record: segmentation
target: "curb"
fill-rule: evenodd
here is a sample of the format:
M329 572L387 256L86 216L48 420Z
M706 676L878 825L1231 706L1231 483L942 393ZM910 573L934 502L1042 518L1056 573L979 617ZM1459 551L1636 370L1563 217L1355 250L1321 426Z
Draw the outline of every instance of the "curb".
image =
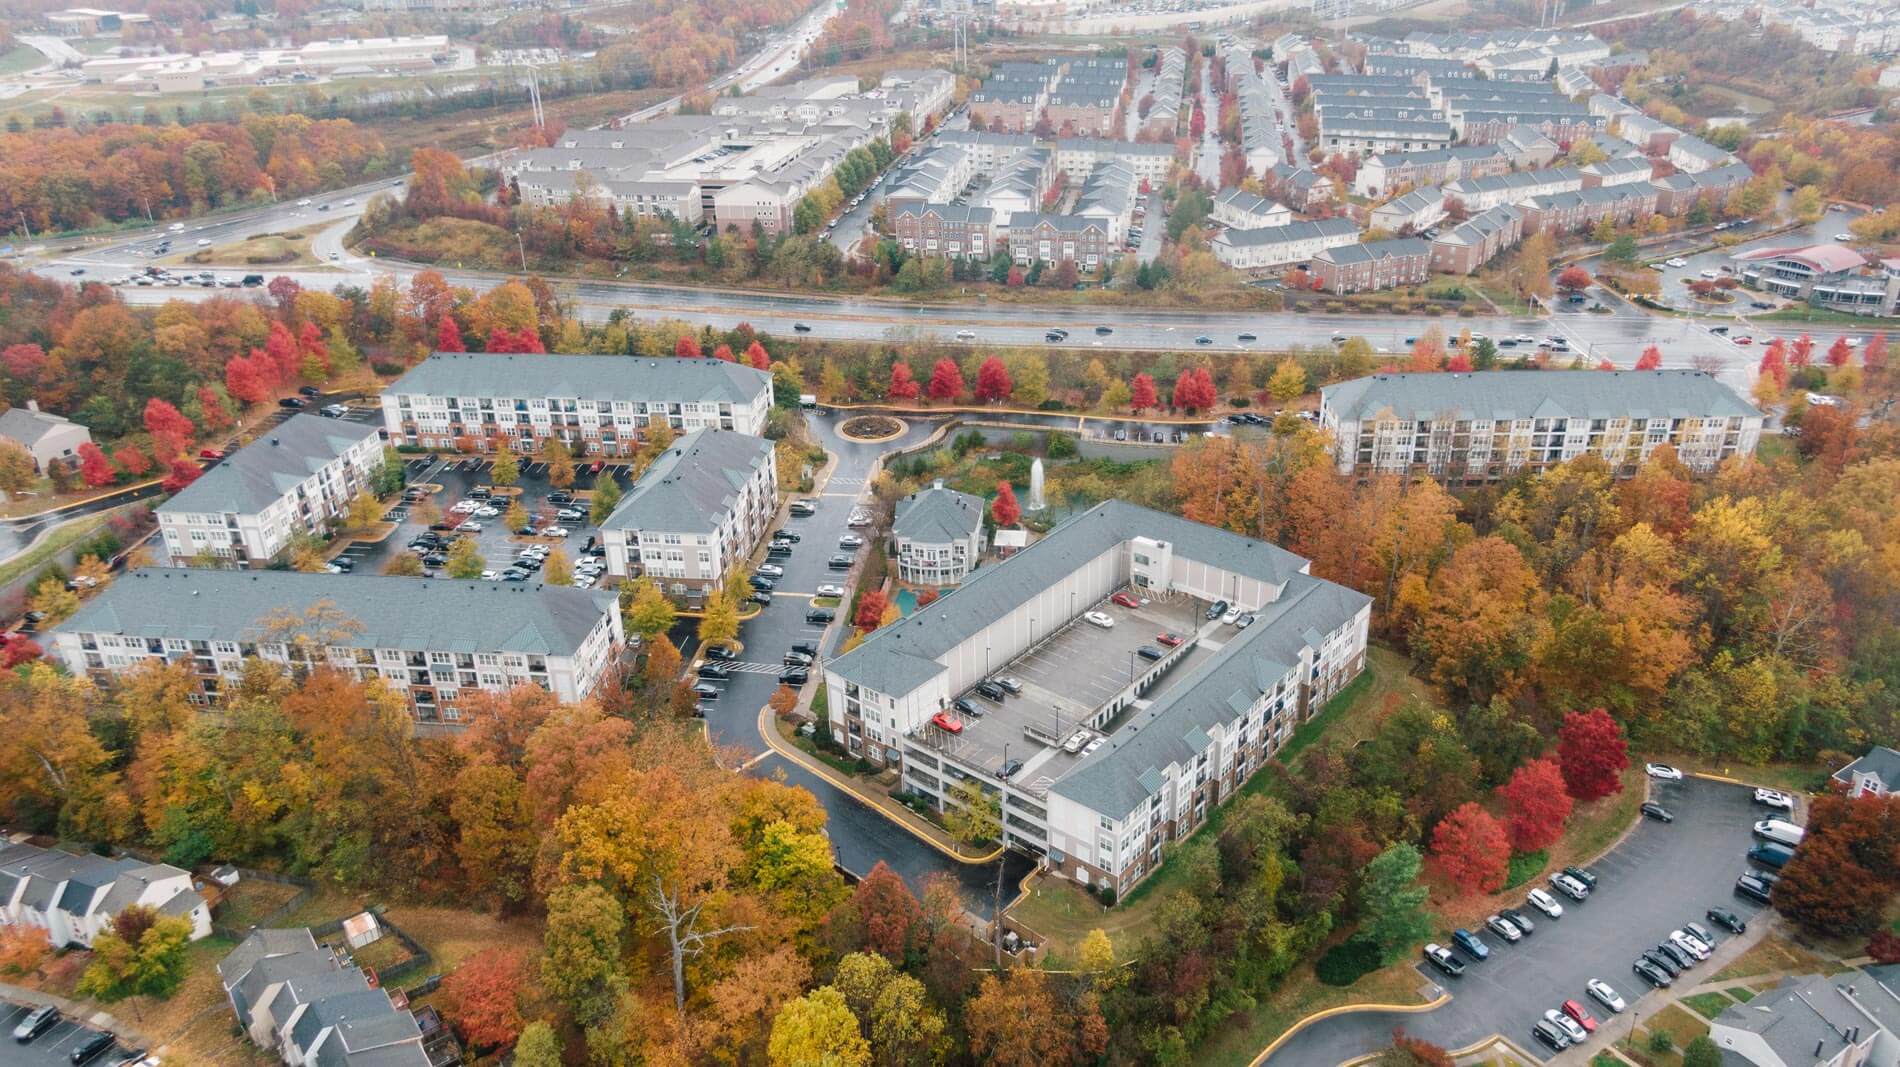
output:
M1419 1014L1435 1010L1454 999L1450 993L1442 991L1439 997L1430 1002L1416 1005L1401 1005L1372 1003L1343 1005L1319 1011L1299 1020L1281 1034L1251 1061L1248 1067L1261 1067L1284 1043L1310 1025L1328 1018L1346 1014L1382 1011L1412 1014ZM1365 1058L1348 1062L1354 1063L1363 1062Z
M832 785L956 862L971 865L984 865L1000 858L1004 849L999 846L985 855L972 857L959 852L909 823L822 762L813 759L796 746L789 745L779 738L771 722L772 712L768 705L761 707L758 722L761 737L772 751L823 778Z

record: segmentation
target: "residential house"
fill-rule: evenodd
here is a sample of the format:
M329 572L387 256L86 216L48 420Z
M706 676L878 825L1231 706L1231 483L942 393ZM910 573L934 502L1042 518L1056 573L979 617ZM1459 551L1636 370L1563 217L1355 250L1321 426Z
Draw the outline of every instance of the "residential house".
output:
M1441 272L1469 275L1504 251L1514 246L1523 236L1523 212L1518 208L1504 204L1480 213L1455 226L1444 229L1432 242L1432 269Z
M675 441L642 474L601 527L609 572L621 576L644 575L670 594L700 599L722 587L733 567L745 563L767 533L779 507L775 445L762 437L704 428Z
M1323 250L1312 258L1312 269L1318 290L1334 293L1364 292L1424 284L1430 278L1432 247L1427 241L1417 238L1402 238L1390 240L1340 246Z
M167 558L176 566L203 557L234 567L261 566L277 558L298 533L322 534L345 516L355 495L366 490L383 462L383 443L375 426L298 413L227 457L159 506L156 513Z
M1534 170L1548 167L1564 152L1558 143L1536 128L1528 126L1519 126L1514 128L1496 143L1503 150L1512 167L1524 170Z
M1435 224L1446 215L1446 194L1437 187L1428 186L1414 190L1374 208L1369 213L1370 226L1390 232L1403 234L1421 232Z
M1666 159L1681 172L1696 173L1727 166L1738 161L1732 153L1691 135L1682 135L1669 143Z
M714 428L761 435L773 399L771 374L746 365L709 358L642 358L614 355L435 353L388 386L381 396L388 442L441 450L468 446L484 452L505 441L519 453L538 451L549 437L559 437L575 454L629 456L641 446L646 428L664 422L677 432Z
M1257 271L1307 262L1324 249L1358 243L1359 226L1349 218L1339 217L1306 222L1295 222L1283 226L1244 230L1230 229L1221 231L1209 244L1219 262L1238 270Z
M1900 752L1891 747L1876 745L1851 763L1834 773L1831 778L1846 795L1856 797L1864 795L1883 796L1900 791Z
M984 499L947 489L940 478L930 487L904 497L896 504L891 534L899 580L918 585L941 586L959 584L977 564L983 545Z
M1067 175L1070 183L1081 183L1100 167L1110 164L1119 164L1128 168L1138 181L1157 187L1166 180L1175 160L1173 143L1142 143L1099 138L1058 138L1053 144L1055 170Z
M1525 210L1524 230L1527 235L1547 229L1560 234L1585 230L1606 219L1617 225L1631 224L1656 213L1658 194L1655 186L1647 183L1617 186L1602 186L1530 198L1521 205Z
M1420 473L1454 485L1477 485L1589 455L1599 456L1616 477L1631 477L1656 448L1669 443L1687 468L1706 473L1731 456L1751 457L1762 433L1763 414L1715 377L1700 371L1590 371L1377 374L1321 388L1320 425L1331 434L1338 471L1359 476Z
M1067 261L1074 262L1080 270L1095 271L1114 256L1119 246L1108 226L1099 220L1071 215L1053 215L1022 211L1011 216L1007 231L1007 242L1013 261L1018 265L1026 267L1038 262L1051 266Z
M987 259L996 248L994 213L991 208L962 205L932 204L923 206L907 205L893 209L890 214L895 238L909 252L929 257Z
M1310 213L1338 198L1337 185L1334 179L1303 166L1297 167L1281 163L1268 171L1263 178L1268 194L1297 212Z
M24 449L32 458L35 471L44 474L49 470L49 463L62 463L74 466L78 464L78 448L91 442L90 429L58 415L40 410L36 400L28 400L25 407L11 408L0 414L0 439L8 440Z
M210 935L209 903L197 892L188 871L166 864L151 864L127 857L113 858L92 854L78 854L0 839L0 925L32 926L44 930L53 948L90 947L98 934L106 930L127 907L139 906L153 909L161 916L188 920L193 941Z
M1613 118L1610 132L1635 145L1647 154L1654 156L1666 156L1676 140L1684 135L1679 129L1640 113L1634 114L1624 113Z
M1370 157L1363 161L1356 172L1352 187L1355 194L1376 200L1391 196L1402 188L1444 184L1460 180L1502 174L1510 170L1512 162L1499 145L1458 146L1426 152L1410 153L1388 153Z
M1223 192L1214 198L1212 218L1221 225L1240 229L1261 228L1285 225L1293 221L1291 211L1283 205L1234 187Z
M109 689L120 674L152 661L189 665L193 703L212 704L243 677L248 659L277 663L297 677L326 666L365 681L375 677L405 697L419 722L461 723L461 697L478 691L503 692L518 685L538 685L566 703L586 698L603 676L625 639L613 594L537 584L256 570L250 571L151 568L129 571L84 603L74 615L49 631L48 653L72 673Z
M1792 975L1744 1002L1731 1004L1710 1022L1709 1037L1721 1052L1723 1065L1761 1067L1891 1067L1900 1062L1900 966L1886 965L1850 969L1834 975Z
M1615 186L1650 181L1654 168L1650 160L1641 156L1624 156L1582 166L1581 171L1584 187Z
M1494 207L1521 203L1534 197L1579 190L1585 186L1583 175L1578 168L1565 167L1542 170L1518 171L1477 178L1463 179L1448 184L1444 190L1445 197L1459 200L1468 212L1480 213Z
M219 978L239 1026L253 1043L295 1067L431 1067L419 1025L411 1012L397 1007L391 996L340 947L319 945L308 928L290 929L255 929L217 965Z
M1756 177L1751 167L1739 160L1725 166L1694 173L1680 171L1652 181L1658 192L1658 213L1677 217L1688 213L1699 203L1707 205L1712 217L1725 208L1731 195Z

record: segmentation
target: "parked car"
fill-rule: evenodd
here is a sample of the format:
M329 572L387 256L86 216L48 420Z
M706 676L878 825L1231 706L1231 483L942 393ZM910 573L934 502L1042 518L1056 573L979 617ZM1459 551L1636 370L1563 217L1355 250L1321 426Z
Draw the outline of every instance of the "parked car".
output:
M1452 941L1460 949L1475 959L1481 961L1489 958L1489 946L1483 941L1481 937L1463 928L1459 928L1452 933Z
M102 1055L115 1044L115 1035L108 1031L98 1031L92 1033L73 1048L69 1056L69 1062L74 1065L87 1063Z
M1520 910L1512 907L1504 907L1499 910L1499 914L1517 928L1521 935L1528 936L1535 932L1535 922Z
M1724 908L1712 906L1706 910L1705 917L1711 922L1735 934L1745 933L1747 929L1747 923L1733 912Z
M827 565L830 570L849 570L853 564L853 559L850 555L835 554L829 557Z
M723 661L732 661L738 659L738 653L729 647L721 644L711 644L706 646L705 653L708 659Z
M1561 918L1563 911L1562 905L1558 902L1547 892L1540 888L1533 888L1527 895L1527 902L1547 917L1553 919Z
M1658 947L1646 949L1641 952L1642 957L1665 972L1673 978L1679 975L1684 970L1684 966L1672 954L1664 952L1659 945Z
M1098 611L1090 611L1083 614L1083 619L1090 624L1106 629L1111 628L1115 625L1114 619L1105 613Z
M717 680L728 680L732 674L727 668L716 662L701 663L696 672L697 676L704 679Z
M1454 978L1461 977L1466 967L1448 948L1436 943L1425 945L1423 952L1425 959L1446 975Z
M1111 602L1126 608L1136 608L1140 606L1140 601L1131 594L1124 592L1118 592L1111 597Z
M769 563L765 563L758 566L756 573L775 580L783 577L785 572L781 566Z
M1183 642L1183 638L1178 634L1171 632L1162 632L1156 636L1155 640L1160 644L1170 648L1179 646Z
M809 681L809 671L803 667L787 667L778 674L778 681L782 684L794 686L802 686Z
M1791 812L1795 806L1795 798L1789 794L1768 788L1757 788L1754 792L1754 802L1779 810Z
M767 546L766 553L767 559L789 559L793 553L792 547L789 543L775 542Z
M1645 767L1646 774L1653 779L1669 781L1682 781L1684 776L1681 770L1670 765L1657 763L1648 763Z
M1776 819L1756 821L1753 827L1754 835L1769 842L1791 848L1798 846L1804 838L1805 832L1803 828L1787 821Z
M1205 618L1210 621L1218 619L1226 614L1230 606L1226 600L1217 600L1205 611Z
M821 625L827 625L835 620L835 614L831 609L819 608L808 611L804 619L808 624Z
M1626 1005L1623 999L1608 983L1596 978L1591 978L1586 983L1586 989L1589 995L1607 1010L1613 1013L1619 1013L1625 1010Z
M1540 1019L1533 1025L1533 1034L1541 1042L1555 1051L1561 1051L1569 1047L1570 1041L1561 1029L1545 1019Z
M1632 970L1654 988L1667 988L1673 984L1673 979L1666 970L1658 966L1646 958L1639 958L1632 964Z
M1763 904L1770 903L1770 883L1754 874L1744 874L1737 878L1734 889L1736 894Z
M803 653L815 657L818 653L818 647L816 642L799 641L801 642L795 642L790 646L792 651Z
M1794 852L1785 846L1774 844L1763 844L1750 849L1746 856L1749 863L1778 870L1793 858Z
M278 400L278 406L287 409L300 409L308 405L306 400L296 397L287 397Z
M855 534L846 534L839 538L838 546L842 549L856 549L862 547L865 543L864 538Z
M1598 876L1590 869L1572 865L1564 867L1562 872L1581 884L1589 891L1594 891L1598 883Z
M1007 695L1001 686L989 681L982 681L973 687L974 691L985 698L997 703L1001 703L1005 701Z
M820 584L815 591L815 595L821 597L843 597L846 593L842 586L834 584Z
M23 1018L12 1031L12 1037L16 1042L27 1043L57 1024L61 1019L61 1012L56 1006L48 1005L36 1009Z
M803 538L799 535L787 530L779 530L774 533L772 540L787 543L799 543Z
M1674 818L1673 814L1661 805L1651 802L1646 802L1639 808L1643 816L1665 823L1672 823Z
M1543 1017L1564 1033L1572 1044L1577 1044L1588 1040L1588 1034L1585 1028L1563 1010L1555 1009L1547 1009Z
M1549 880L1552 887L1565 896L1577 902L1585 900L1590 890L1581 882L1566 874L1559 873L1551 876Z
M708 682L701 681L692 686L692 691L700 700L716 700L721 694L721 690Z
M1656 946L1656 951L1662 954L1675 964L1679 972L1685 972L1692 968L1699 961L1693 952L1669 939L1665 939Z
M1707 960L1712 950L1712 945L1684 929L1672 930L1668 939L1678 947L1686 951L1698 961Z
M1523 935L1514 924L1500 914L1493 914L1485 920L1485 925L1502 939L1506 943L1516 943Z
M803 653L787 651L782 658L782 665L787 666L794 666L809 667L813 662L813 657Z

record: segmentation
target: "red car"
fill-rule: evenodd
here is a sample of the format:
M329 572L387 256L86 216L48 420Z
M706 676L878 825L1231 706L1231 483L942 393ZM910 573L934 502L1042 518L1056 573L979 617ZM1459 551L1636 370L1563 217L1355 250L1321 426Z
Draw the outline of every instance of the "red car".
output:
M941 729L954 734L960 734L965 726L961 719L946 712L939 712L932 717L932 723Z
M204 448L199 453L199 458L206 460L219 460L224 457L224 453L218 449L210 448Z
M1137 598L1130 594L1125 592L1121 592L1111 596L1111 601L1116 604L1128 608L1139 608L1140 602Z
M1733 341L1736 345L1753 345L1753 338L1745 335L1734 338Z
M1577 1000L1572 999L1564 1001L1561 1006L1562 1012L1580 1025L1587 1032L1594 1033L1597 1028L1597 1022L1588 1010Z
M1156 641L1161 644L1168 647L1175 647L1181 644L1183 639L1180 635L1170 632L1164 632L1157 635Z

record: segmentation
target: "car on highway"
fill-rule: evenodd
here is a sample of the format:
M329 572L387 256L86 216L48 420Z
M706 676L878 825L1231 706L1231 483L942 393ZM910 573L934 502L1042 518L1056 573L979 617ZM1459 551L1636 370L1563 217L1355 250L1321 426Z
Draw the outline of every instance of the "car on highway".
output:
M312 200L308 198L297 200L297 206L302 207L308 207L312 205Z
M1463 975L1466 966L1447 948L1435 942L1425 946L1423 952L1425 959L1448 977L1458 978Z
M1069 335L1066 330L1058 328L1053 328L1046 331L1044 336L1046 342L1053 343L1059 343L1066 340Z
M1244 344L1250 344L1256 342L1258 339L1257 335L1251 332L1243 332L1237 335L1237 342Z
M1684 776L1681 770L1670 765L1657 763L1648 763L1645 767L1645 773L1653 779L1671 781L1682 781Z
M1452 933L1452 941L1460 949L1476 960L1481 961L1489 958L1489 948L1479 935L1460 927Z
M1724 908L1712 906L1706 910L1705 917L1711 922L1735 934L1745 933L1747 929L1747 923L1733 912Z
M1600 979L1592 978L1586 982L1586 990L1589 995L1607 1010L1613 1013L1619 1013L1625 1010L1626 1005L1623 999L1612 986Z
M60 1022L62 1013L56 1006L47 1005L36 1009L23 1018L12 1031L12 1036L15 1041L21 1043L30 1042L40 1035Z
M1101 611L1090 611L1083 614L1083 619L1087 622L1098 627L1106 629L1113 628L1115 622L1112 617Z
M1673 979L1665 970L1646 958L1639 958L1632 963L1632 971L1654 988L1667 988L1673 984Z
M792 327L795 332L802 333L811 332L812 327L802 322L794 322Z
M1588 1033L1582 1025L1563 1010L1557 1009L1547 1009L1544 1014L1544 1019L1562 1031L1572 1044L1579 1044L1588 1040ZM1566 1005L1575 1002L1567 1000Z
M1485 925L1507 943L1516 943L1522 936L1522 932L1511 922L1500 914L1492 914L1485 921Z
M1784 811L1793 811L1795 804L1795 799L1791 794L1768 788L1756 788L1754 792L1754 801L1765 806Z
M1212 337L1205 334L1197 336L1193 341L1198 345L1210 345L1214 343Z
M1113 327L1101 323L1094 328L1094 332L1099 336L1106 336L1110 335L1114 332Z
M1559 919L1563 914L1563 906L1547 892L1540 888L1533 888L1527 895L1527 903L1551 919Z
M1674 815L1667 808L1653 802L1646 802L1640 808L1641 814L1645 817L1657 820L1666 824L1674 822Z

